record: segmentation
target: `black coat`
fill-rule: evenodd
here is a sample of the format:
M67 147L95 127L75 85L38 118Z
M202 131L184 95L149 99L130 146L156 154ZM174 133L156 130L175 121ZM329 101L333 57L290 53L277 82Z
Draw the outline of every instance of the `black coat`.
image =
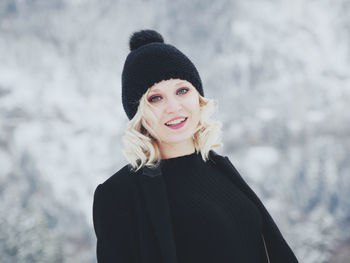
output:
M93 207L93 220L97 241L97 259L99 263L177 263L176 250L172 232L171 221L165 185L160 168L152 169L144 167L135 173L131 171L129 165L126 165L103 183L97 186L94 196ZM259 209L263 218L263 230L261 234L269 262L274 263L280 263L299 262L285 240L271 216L253 190L248 186L227 156L221 156L211 149L209 155L211 161L219 167L255 204Z

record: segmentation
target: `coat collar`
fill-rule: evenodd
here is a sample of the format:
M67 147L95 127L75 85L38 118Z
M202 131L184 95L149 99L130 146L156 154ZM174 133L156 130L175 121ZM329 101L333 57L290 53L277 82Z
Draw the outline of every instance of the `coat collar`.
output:
M166 189L160 166L152 169L145 166L142 169L142 174L140 177L140 184L145 198L147 210L154 229L161 252L164 263L177 263L176 254L176 248L172 230L172 225ZM229 172L231 168L227 157L223 157L212 150L209 151L209 160L216 164L221 168Z

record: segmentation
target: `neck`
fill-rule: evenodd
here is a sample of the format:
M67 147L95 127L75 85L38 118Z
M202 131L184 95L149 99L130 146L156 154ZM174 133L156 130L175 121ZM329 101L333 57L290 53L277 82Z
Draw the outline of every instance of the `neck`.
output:
M163 143L163 144L159 146L159 148L161 155L161 159L175 158L176 157L187 155L191 154L195 152L195 148L193 140L185 142L171 144Z

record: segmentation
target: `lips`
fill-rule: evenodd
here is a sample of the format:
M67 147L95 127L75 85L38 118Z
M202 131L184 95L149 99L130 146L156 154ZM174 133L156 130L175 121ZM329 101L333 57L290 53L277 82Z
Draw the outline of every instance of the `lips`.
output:
M185 120L177 124L171 125L165 125L169 128L175 130L182 128L187 122L188 117L187 119L187 117L184 119Z
M183 116L178 116L180 117L176 117L169 120L165 123L163 124L167 125L167 123L168 123L175 120L180 119L185 119L186 121L187 117Z

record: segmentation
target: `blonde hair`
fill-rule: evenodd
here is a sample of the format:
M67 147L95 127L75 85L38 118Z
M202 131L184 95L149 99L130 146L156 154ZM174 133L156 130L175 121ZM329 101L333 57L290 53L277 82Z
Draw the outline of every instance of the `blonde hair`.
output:
M141 99L140 98L138 109L134 117L128 122L125 134L122 138L124 144L129 151L122 150L123 154L129 162L135 172L144 166L151 168L153 168L159 165L161 159L161 155L158 144L161 140L153 129L149 126L144 117L153 120L153 124L157 122L156 117L151 110L152 105L147 101L147 96L151 89L148 89ZM201 96L196 89L194 89L197 93L199 97L200 113L200 121L192 137L193 139L196 153L200 152L203 160L206 161L209 157L209 151L213 148L224 145L221 142L217 143L216 142L221 135L222 122L215 120L209 118L214 113L217 108L217 101L215 100L206 98Z

